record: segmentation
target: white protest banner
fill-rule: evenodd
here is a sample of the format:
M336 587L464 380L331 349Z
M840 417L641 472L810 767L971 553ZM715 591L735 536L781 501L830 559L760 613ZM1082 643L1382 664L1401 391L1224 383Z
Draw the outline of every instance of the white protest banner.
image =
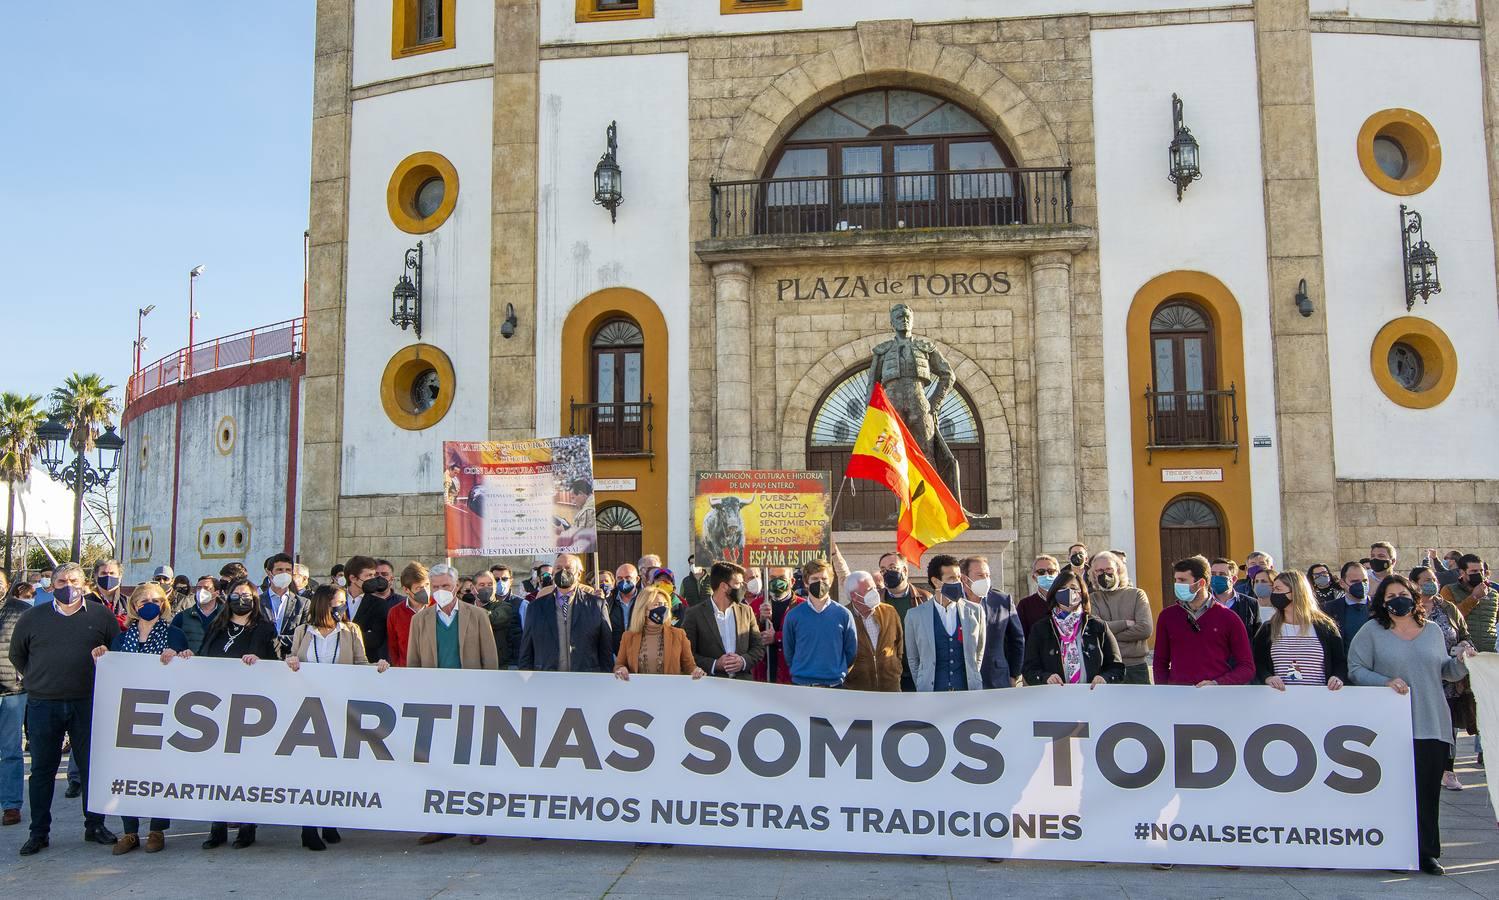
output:
M297 674L278 663L194 658L164 665L154 657L110 652L97 665L90 808L108 814L417 831L909 854L1270 866L1411 869L1416 849L1409 700L1386 689L1220 687L1062 686L943 694L878 694L667 676L637 676L624 683L606 675L389 669L305 664Z
M1466 660L1476 704L1479 733L1499 734L1499 654L1481 653ZM1487 778L1492 809L1499 810L1499 779Z

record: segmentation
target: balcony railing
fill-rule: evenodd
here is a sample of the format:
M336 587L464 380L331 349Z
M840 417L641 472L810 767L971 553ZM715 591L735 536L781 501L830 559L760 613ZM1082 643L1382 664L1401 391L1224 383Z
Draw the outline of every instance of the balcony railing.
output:
M1147 432L1148 436L1147 451L1174 449L1233 449L1237 455L1239 445L1236 388L1232 383L1228 390L1158 392L1148 385L1145 393Z
M126 406L157 389L206 373L267 359L299 355L305 352L304 337L305 319L297 318L197 343L189 348L183 348L144 367L128 380L126 395Z
M570 435L589 434L593 439L593 452L596 457L653 457L653 404L649 395L645 402L603 403L579 403L570 401Z
M883 230L1072 224L1071 167L1049 167L801 177L712 183L711 188L711 235L715 238L826 233L837 231Z

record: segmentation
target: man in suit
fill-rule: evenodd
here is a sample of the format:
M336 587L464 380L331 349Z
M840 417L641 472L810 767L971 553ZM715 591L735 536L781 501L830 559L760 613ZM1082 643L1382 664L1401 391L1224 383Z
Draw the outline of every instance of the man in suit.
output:
M900 617L891 605L884 603L873 576L864 571L850 572L845 587L856 622L857 649L853 664L844 682L844 688L856 690L894 692L900 692L904 654L904 636Z
M355 555L345 564L345 574L349 583L347 607L349 619L361 629L367 658L373 662L388 660L387 633L388 603L379 596L390 589L389 581L377 573L377 560L369 556Z
M933 557L928 566L928 579L935 592L931 602L913 607L905 615L905 639L908 662L918 692L976 690L984 686L980 670L987 642L987 629L982 606L966 599L959 561L950 555L940 554Z
M582 562L575 554L560 554L552 568L553 584L541 590L528 606L521 642L519 668L523 670L610 673L614 667L613 632L603 598L581 585Z
M290 555L283 552L274 554L265 560L266 583L260 594L267 619L274 622L280 620L282 606L296 597L293 588L293 576L294 562Z
M967 601L979 604L983 612L986 632L984 653L979 668L984 689L1013 687L1020 677L1024 654L1025 635L1021 629L1019 617L1010 595L993 589L990 568L986 557L977 556L964 559L960 565Z
M479 605L459 602L456 593L458 574L455 568L445 563L431 568L429 575L433 605L424 607L411 619L406 658L406 667L476 670L497 670L499 666L498 650L489 616ZM455 836L450 833L428 833L418 838L419 845L431 844ZM486 837L473 834L468 840L475 845L486 843Z
M747 594L744 569L737 564L726 562L715 562L708 575L712 601L689 605L683 616L682 627L686 633L698 666L713 676L749 679L754 667L763 659L765 652L759 626L754 613L744 601Z

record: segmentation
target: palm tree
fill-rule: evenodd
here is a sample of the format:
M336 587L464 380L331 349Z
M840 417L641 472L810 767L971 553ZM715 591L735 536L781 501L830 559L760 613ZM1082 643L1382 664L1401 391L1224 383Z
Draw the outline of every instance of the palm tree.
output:
M52 416L70 431L70 446L81 458L92 451L102 429L111 424L111 419L118 409L116 402L109 396L115 386L105 384L100 375L74 373L51 392ZM73 551L75 560L80 558L84 487L82 465L80 465L76 483L71 486L75 493Z
M13 576L14 516L17 484L26 482L30 477L32 458L41 450L36 430L45 422L45 414L41 407L43 397L4 392L0 396L0 479L4 479L8 486L8 506L6 523L5 571L8 579Z

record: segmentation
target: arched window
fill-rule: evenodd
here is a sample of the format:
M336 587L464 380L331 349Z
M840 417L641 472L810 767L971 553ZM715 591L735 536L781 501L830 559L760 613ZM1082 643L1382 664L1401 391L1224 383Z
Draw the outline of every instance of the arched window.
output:
M765 177L774 179L764 191L762 231L773 233L802 233L834 230L944 227L1013 224L1024 221L1024 203L1020 201L1013 156L995 134L964 108L943 98L915 91L879 89L849 95L813 113L789 135L772 159Z
M840 377L818 403L812 418L807 441L807 469L831 471L833 490L838 491L871 394L867 368L859 368ZM945 396L937 414L937 426L957 460L961 484L961 503L966 510L981 511L987 509L987 480L982 429L968 396L957 385ZM833 525L838 530L881 530L892 527L899 508L893 495L886 489L869 481L852 482L856 495L844 490Z
M1232 410L1232 398L1218 393L1216 336L1210 316L1196 303L1183 299L1171 299L1162 304L1151 317L1150 330L1152 357L1152 446L1216 445L1224 441L1224 413Z
M624 563L634 564L643 555L642 542L642 523L636 511L626 504L614 502L600 505L597 512L598 551L600 564L603 570L612 572Z
M1161 598L1174 597L1174 562L1199 554L1210 560L1227 554L1222 515L1209 500L1195 496L1183 496L1175 499L1164 508L1160 522L1160 540L1163 583Z
M591 428L595 453L602 455L625 455L641 453L646 449L644 432L645 408L642 400L644 337L639 325L631 319L621 316L606 320L595 332L590 345L592 381L592 403Z

